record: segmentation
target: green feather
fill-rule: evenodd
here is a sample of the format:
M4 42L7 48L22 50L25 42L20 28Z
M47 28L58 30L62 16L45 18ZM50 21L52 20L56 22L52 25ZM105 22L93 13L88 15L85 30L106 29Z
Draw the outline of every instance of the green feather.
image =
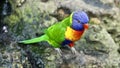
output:
M21 43L28 44L35 43L43 41L48 41L49 37L46 35L42 35L42 36L28 40L20 41L18 42Z
M49 37L50 39L55 41L57 43L62 43L60 42L64 41L65 37L65 32L67 28L67 26L70 26L71 25L70 20L70 18L69 17L65 19L61 22L59 22L48 28L47 32L46 33Z

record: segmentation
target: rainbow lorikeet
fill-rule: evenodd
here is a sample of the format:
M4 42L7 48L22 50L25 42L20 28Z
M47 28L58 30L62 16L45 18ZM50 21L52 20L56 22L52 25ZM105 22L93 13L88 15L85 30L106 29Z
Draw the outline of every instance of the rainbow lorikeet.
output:
M46 41L55 48L55 51L56 49L59 53L61 52L59 48L63 46L67 45L71 48L72 52L75 52L76 51L74 47L72 46L74 46L74 42L80 39L86 28L87 29L88 29L88 25L89 19L87 14L83 11L76 11L71 14L71 15L60 22L57 23L49 27L45 32L45 34L39 37L28 40L20 41L20 43L26 44L35 43L43 41Z

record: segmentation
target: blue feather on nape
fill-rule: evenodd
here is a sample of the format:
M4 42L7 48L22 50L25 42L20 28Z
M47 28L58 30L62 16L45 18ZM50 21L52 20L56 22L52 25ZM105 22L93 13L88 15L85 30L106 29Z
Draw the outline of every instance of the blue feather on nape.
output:
M78 20L82 23L88 23L89 21L89 19L87 13L83 11L77 11L73 13L73 17L71 18Z

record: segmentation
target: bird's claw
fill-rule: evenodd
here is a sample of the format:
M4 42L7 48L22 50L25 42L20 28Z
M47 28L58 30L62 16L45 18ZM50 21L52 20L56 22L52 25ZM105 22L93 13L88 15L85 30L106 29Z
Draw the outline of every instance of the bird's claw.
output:
M55 50L60 54L58 55L62 56L62 52L60 48L55 48Z
M71 50L73 54L78 55L79 54L77 50L73 47L71 47Z

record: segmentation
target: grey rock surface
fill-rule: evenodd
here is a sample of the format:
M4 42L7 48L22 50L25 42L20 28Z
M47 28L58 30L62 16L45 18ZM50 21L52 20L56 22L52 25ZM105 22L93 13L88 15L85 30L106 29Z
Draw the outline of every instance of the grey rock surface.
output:
M120 8L119 10L120 1L116 0L104 0L106 1L100 0L50 0L16 0L18 1L8 0L11 4L12 10L13 8L11 15L7 16L4 18L4 22L8 25L8 33L0 33L0 67L11 68L17 68L15 67L22 68L114 68L119 68L120 66L120 48L119 50L120 42L120 16L119 18L120 12L119 14ZM34 38L40 36L44 33L44 30L53 24L58 22L57 18L50 15L55 13L57 9L62 6L70 9L70 11L82 10L86 11L89 15L90 19L89 28L84 34L80 40L75 43L75 47L78 52L78 54L76 55L72 54L70 50L70 49L65 48L61 48L61 49L63 53L63 57L60 57L59 55L48 43L44 42L33 44L28 45L18 44L17 41L27 39ZM59 17L64 17L65 15L61 16ZM59 18L62 19L64 18Z

